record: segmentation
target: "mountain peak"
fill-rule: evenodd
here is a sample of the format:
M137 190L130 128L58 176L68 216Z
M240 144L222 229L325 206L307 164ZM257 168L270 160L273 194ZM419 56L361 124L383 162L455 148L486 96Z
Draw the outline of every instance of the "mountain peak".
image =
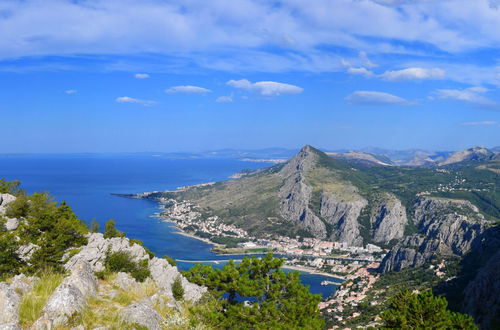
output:
M309 145L305 145L300 151L287 162L280 172L284 176L288 176L296 172L300 172L307 171L311 170L317 163L322 153L321 151Z
M454 153L449 157L440 163L438 165L448 165L466 161L485 161L494 158L495 154L490 150L484 147L480 146L475 146L468 149L458 151Z

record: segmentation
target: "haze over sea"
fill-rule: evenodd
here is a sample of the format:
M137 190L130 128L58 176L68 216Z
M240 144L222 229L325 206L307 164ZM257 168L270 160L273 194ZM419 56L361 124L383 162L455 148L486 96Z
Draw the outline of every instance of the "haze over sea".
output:
M192 260L203 260L228 259L228 256L218 256L210 251L211 246L205 242L178 234L178 230L171 223L162 222L153 216L158 210L157 203L150 201L118 197L110 194L115 193L134 193L159 190L171 190L177 187L227 179L230 175L245 169L256 169L269 166L269 163L248 162L231 159L171 159L149 154L29 154L25 155L0 155L0 177L9 180L19 179L22 183L22 188L28 192L47 191L58 201L66 200L79 217L88 223L92 220L97 220L103 229L105 221L111 218L116 220L118 228L126 233L128 237L142 240L149 249L159 256L168 255L175 259ZM301 280L310 286L311 293L321 293L325 298L336 289L333 285L321 286L321 281L333 279L325 276L301 273ZM191 267L191 263L178 263L179 268L184 269Z

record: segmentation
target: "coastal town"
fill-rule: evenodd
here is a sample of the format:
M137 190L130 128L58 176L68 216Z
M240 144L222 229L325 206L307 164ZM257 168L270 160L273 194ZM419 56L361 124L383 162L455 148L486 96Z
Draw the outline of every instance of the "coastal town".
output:
M253 237L246 231L231 225L225 224L216 216L202 217L201 213L196 210L196 205L187 201L178 201L166 198L160 198L160 204L161 212L156 215L164 221L172 222L185 234L212 242L209 238L225 236L236 239L240 241L234 249L221 249L221 244L215 244L219 247L216 252L224 251L226 253L253 253L267 251L271 251L285 258L286 267L298 270L332 276L332 281L324 281L323 285L335 284L339 286L333 296L320 303L320 309L338 314L338 322L343 320L343 311L350 306L355 306L365 298L366 294L377 280L379 276L374 270L379 266L381 260L387 251L373 244L368 244L364 247L350 246L344 243L325 241L315 238L287 237L274 234L264 238ZM345 317L352 318L358 316L354 313Z

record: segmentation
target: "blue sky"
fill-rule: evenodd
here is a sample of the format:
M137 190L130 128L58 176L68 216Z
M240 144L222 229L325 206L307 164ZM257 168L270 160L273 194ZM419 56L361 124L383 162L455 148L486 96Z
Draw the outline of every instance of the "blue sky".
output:
M397 149L416 148L450 150L479 145L490 147L500 145L500 1L492 0L292 0L275 2L259 0L214 1L46 0L1 0L0 5L0 152L111 152L134 151L195 151L226 148L300 147L305 144L331 149L373 146Z

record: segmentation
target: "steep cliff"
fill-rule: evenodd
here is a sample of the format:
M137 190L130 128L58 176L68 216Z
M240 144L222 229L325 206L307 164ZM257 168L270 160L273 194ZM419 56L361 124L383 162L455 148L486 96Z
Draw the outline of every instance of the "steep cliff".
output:
M373 241L376 242L388 243L393 240L403 239L405 227L408 221L406 212L406 208L402 205L401 201L393 194L385 193L378 197L375 201L371 211L370 221L372 228L371 233Z
M463 256L470 250L474 241L484 230L488 223L480 213L477 208L468 201L429 197L418 198L414 206L414 221L417 226L419 233L406 238L391 249L382 262L380 268L382 272L398 271L407 267L418 267L429 261L437 255L454 256Z

